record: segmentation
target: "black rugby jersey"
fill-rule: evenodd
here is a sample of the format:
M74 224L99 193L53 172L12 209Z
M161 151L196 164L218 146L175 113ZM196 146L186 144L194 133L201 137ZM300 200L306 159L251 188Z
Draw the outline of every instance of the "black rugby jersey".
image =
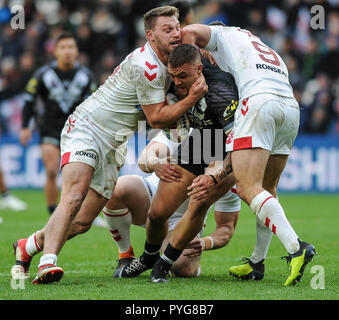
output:
M93 74L87 68L77 63L71 71L64 72L59 69L58 69L56 61L41 67L35 72L28 82L26 88L24 98L24 106L22 116L22 128L28 127L29 122L32 116L36 114L34 106L38 97L42 100L44 109L40 118L38 115L37 123L40 130L40 134L44 135L44 132L55 132L58 137L69 115L74 111L75 107L90 95L96 89L96 85Z
M224 129L225 133L229 131L232 128L234 120L234 114L238 104L238 91L233 76L229 73L224 72L218 67L213 65L206 59L202 59L203 65L203 69L202 71L208 86L208 91L203 99L202 99L193 107L188 111L188 115L191 127L199 129Z

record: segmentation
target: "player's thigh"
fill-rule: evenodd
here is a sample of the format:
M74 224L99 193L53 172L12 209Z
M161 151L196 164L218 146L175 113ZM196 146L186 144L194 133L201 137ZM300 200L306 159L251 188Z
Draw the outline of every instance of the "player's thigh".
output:
M235 182L237 186L237 191L240 197L248 203L249 203L256 194L261 191L263 181L266 167L270 155L270 151L264 149L258 148L252 149L245 149L233 151L231 155L233 172L235 178Z
M60 154L60 149L56 145L48 143L44 143L42 144L41 145L41 150L42 160L47 171L52 171L56 173L57 173L59 168Z
M150 207L149 214L150 218L168 218L187 198L187 187L191 184L193 180L196 176L190 172L178 166L178 168L183 172L183 176L180 182L175 182L169 183L162 181L159 182L158 188L156 193L153 199Z
M107 208L112 210L128 208L132 215L132 223L138 225L143 225L146 221L147 217L147 213L149 209L150 205L150 199L148 193L144 184L141 177L132 175L122 176L118 178L117 183L114 189L112 196L109 200L106 205Z
M268 160L264 175L263 186L264 188L275 196L276 196L276 192L278 185L280 177L286 165L288 159L288 155L271 155Z

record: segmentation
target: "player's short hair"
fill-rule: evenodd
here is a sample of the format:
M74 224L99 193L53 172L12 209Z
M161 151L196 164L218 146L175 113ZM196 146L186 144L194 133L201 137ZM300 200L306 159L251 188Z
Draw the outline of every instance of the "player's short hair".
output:
M57 37L56 42L56 44L60 41L64 39L73 39L77 45L77 40L75 36L75 35L68 31L66 31L62 33Z
M226 26L223 22L219 21L213 21L207 25L210 26L222 26L226 27Z
M156 19L161 16L165 16L169 17L174 16L178 19L179 17L179 13L177 8L173 6L161 6L163 7L159 7L149 10L144 16L144 29L145 31L149 30L153 30L155 23Z
M192 8L191 4L187 1L179 0L174 0L172 1L168 4L177 8L179 12L179 16L178 21L179 19L180 24L184 22L187 16L190 12Z
M201 62L201 56L200 52L198 48L192 45L188 44L182 44L178 46L177 46L171 53L169 57L168 63L172 68L176 68L181 66L187 63L191 63L195 61L200 62Z

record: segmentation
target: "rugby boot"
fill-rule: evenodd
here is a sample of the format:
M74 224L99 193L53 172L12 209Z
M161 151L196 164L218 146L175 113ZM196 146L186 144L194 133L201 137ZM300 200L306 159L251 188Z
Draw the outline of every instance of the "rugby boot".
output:
M131 257L127 258L122 258L118 260L118 262L117 266L113 275L114 278L118 278L122 269L122 267L126 264L131 263L134 259L136 257Z
M265 266L264 263L264 259L256 263L254 263L248 258L243 258L244 263L240 265L230 267L229 270L230 275L231 275L237 278L245 280L262 280L264 277Z
M167 283L168 281L167 276L169 273L169 269L168 271L162 259L160 258L154 265L153 269L151 273L150 280L153 283Z
M132 261L123 265L121 270L119 274L118 275L119 278L127 278L136 277L140 274L147 270L152 268L154 264L159 257L159 254L156 254L150 257L148 254L146 259L144 254L141 256L137 258L135 256Z
M60 281L64 273L63 269L52 264L48 264L46 265L42 265L39 269L38 273L36 277L32 282L32 284L47 284Z
M285 280L284 286L294 285L301 280L306 266L306 265L313 260L313 256L317 254L313 245L298 239L299 245L300 243L300 248L297 252L293 254L289 254L288 256L282 257L282 259L286 259L288 264L290 273L289 277Z

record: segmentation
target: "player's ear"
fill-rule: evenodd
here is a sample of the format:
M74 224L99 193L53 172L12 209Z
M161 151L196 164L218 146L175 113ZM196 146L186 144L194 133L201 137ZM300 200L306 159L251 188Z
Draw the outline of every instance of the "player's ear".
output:
M150 30L146 30L145 33L146 37L148 41L153 41L154 39L152 30L148 29Z
M198 66L198 74L200 75L202 72L203 67L202 63L199 63Z

